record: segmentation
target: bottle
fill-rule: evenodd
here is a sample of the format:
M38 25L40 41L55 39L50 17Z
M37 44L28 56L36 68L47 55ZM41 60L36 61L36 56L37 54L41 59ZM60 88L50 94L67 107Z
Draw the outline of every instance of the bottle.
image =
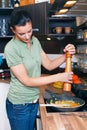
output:
M2 2L2 8L5 8L5 0L0 1Z
M20 5L20 1L18 0L14 0L14 7L19 7Z
M13 0L12 0L8 0L8 7L11 7L12 9L14 2Z
M6 36L7 34L7 28L6 19L2 19L2 23L1 32L1 36Z

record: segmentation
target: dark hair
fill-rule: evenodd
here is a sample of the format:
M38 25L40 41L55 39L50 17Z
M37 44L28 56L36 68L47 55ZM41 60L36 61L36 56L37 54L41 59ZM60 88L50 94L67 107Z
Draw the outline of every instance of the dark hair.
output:
M21 26L22 26L26 24L26 22L32 22L31 17L28 11L21 9L14 9L14 10L11 15L9 22L9 26L15 28L16 25Z

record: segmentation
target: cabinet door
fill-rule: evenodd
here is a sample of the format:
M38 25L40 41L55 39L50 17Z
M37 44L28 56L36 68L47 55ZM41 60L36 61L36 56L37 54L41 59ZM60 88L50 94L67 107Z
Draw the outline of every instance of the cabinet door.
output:
M23 8L29 12L31 16L33 25L33 26L34 31L35 29L34 34L40 35L43 35L48 33L49 24L48 23L48 18L47 14L48 16L47 12L49 11L50 6L51 5L46 2L42 2L44 3L30 4L32 5L22 6L19 8Z

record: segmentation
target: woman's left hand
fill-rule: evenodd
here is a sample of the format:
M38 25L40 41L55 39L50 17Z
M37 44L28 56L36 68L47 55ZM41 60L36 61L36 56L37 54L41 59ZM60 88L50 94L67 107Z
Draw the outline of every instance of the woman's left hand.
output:
M75 54L76 50L75 51L75 46L72 44L68 44L66 47L65 45L64 52L68 52L67 51L71 54Z

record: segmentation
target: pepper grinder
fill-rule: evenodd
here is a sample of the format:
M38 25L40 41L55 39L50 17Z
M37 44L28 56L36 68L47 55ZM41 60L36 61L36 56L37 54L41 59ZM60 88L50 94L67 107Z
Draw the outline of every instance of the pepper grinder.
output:
M71 72L72 70L72 60L71 62L72 59L72 55L68 53L70 52L66 52L66 65L65 72ZM64 84L63 91L65 91L70 92L71 90L71 83L69 83L65 82Z

